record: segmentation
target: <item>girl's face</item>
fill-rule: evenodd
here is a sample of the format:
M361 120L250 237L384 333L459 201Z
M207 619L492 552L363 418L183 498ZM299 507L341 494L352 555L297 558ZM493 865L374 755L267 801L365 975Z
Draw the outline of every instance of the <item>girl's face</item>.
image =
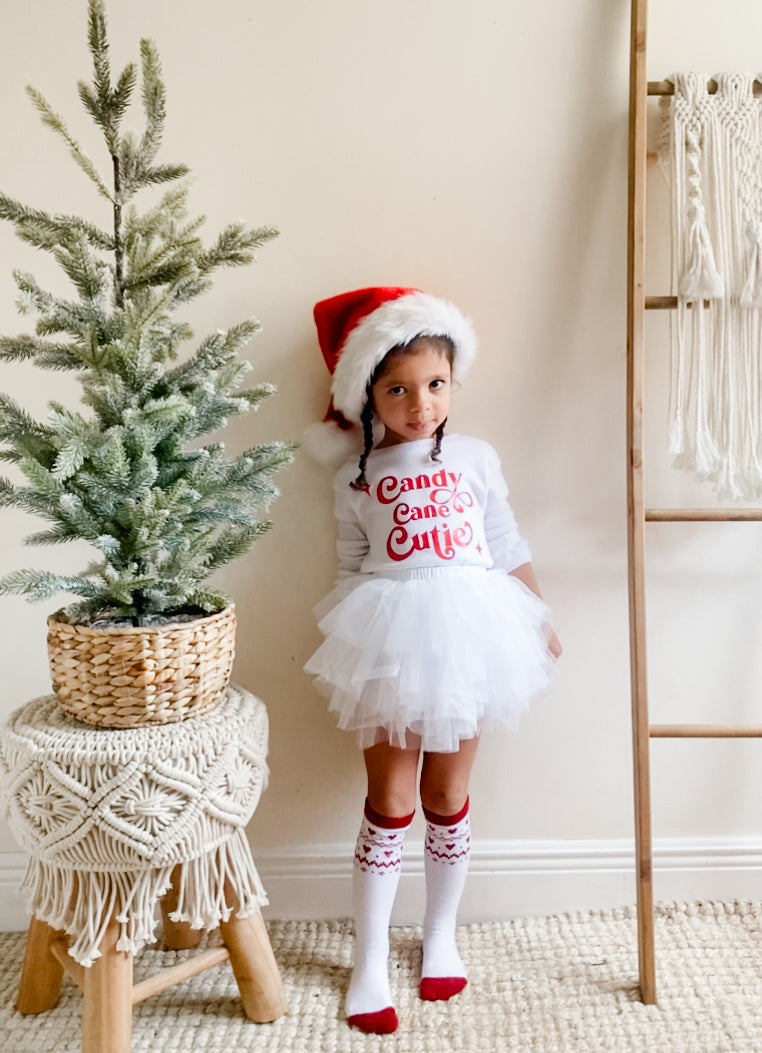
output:
M386 371L373 383L372 394L374 411L385 427L385 435L378 447L385 447L404 442L433 438L437 429L446 419L450 411L452 375L451 366L444 352L434 344L421 339L415 349L391 356Z

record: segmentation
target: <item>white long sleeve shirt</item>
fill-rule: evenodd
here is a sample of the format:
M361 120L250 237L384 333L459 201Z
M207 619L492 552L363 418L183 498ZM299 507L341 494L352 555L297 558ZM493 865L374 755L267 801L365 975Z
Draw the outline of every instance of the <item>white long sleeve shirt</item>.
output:
M445 435L439 461L431 461L432 439L397 444L370 452L366 468L367 487L357 492L349 484L358 474L357 460L345 463L334 479L340 576L458 565L498 567L509 572L532 560L530 549L518 531L497 453L488 443L468 436Z

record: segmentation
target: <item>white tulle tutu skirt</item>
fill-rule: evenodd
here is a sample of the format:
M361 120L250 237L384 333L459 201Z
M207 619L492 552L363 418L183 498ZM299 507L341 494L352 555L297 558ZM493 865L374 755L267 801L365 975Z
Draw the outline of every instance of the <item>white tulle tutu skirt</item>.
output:
M456 752L461 740L473 738L492 725L514 729L533 697L550 686L555 662L548 649L550 615L546 605L514 577L501 570L485 570L474 566L406 571L394 576L361 575L341 582L315 609L324 641L305 666L329 701L341 728L355 731L361 749L386 741L401 748L410 748L420 736L423 751Z

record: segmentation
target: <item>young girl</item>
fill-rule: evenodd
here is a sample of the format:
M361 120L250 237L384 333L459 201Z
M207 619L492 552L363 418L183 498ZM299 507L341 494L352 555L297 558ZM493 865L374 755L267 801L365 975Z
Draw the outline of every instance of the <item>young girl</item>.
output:
M454 305L413 289L371 287L318 302L314 312L321 349L332 376L332 400L322 432L345 437L360 427L364 449L341 468L335 479L335 509L338 522L339 583L318 608L324 642L305 667L329 696L341 728L355 730L367 770L367 798L354 858L353 897L355 924L354 966L346 1000L347 1022L365 1032L390 1033L398 1027L388 979L388 930L400 872L403 839L413 817L420 757L420 797L426 821L425 858L426 903L420 995L425 1000L446 1000L461 991L468 981L455 941L456 914L466 878L470 841L468 784L481 730L494 724L514 728L532 696L549 685L554 661L561 651L540 596L527 546L518 533L495 451L482 440L444 433L453 383L462 377L475 356L476 342L470 323Z

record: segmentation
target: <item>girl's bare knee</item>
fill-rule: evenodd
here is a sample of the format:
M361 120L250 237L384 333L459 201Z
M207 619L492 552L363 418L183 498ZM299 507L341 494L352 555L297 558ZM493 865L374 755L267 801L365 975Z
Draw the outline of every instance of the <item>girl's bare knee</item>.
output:
M464 806L467 798L471 771L477 748L478 739L464 741L457 752L448 754L425 753L421 771L420 792L422 805L429 811L441 816L449 816L457 814Z
M401 818L411 814L415 810L416 780L418 761L418 750L397 750L386 744L380 744L365 751L365 760L368 783L368 800L372 809L382 815L392 818Z
M381 815L391 818L402 818L411 814L415 809L415 794L402 792L392 787L384 786L368 787L368 801L372 809Z
M449 816L457 814L462 809L468 795L467 789L457 790L450 788L438 790L426 788L421 786L421 801L424 808L430 812L440 816Z

